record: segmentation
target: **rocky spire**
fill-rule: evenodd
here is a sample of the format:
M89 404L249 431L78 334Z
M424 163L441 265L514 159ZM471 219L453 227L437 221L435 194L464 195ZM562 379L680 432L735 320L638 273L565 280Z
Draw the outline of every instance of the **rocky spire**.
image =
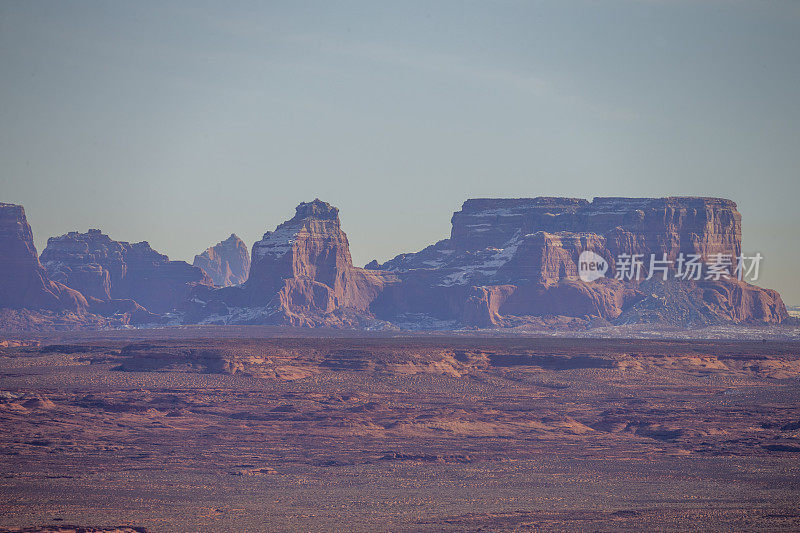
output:
M77 291L56 282L52 281L38 259L31 228L27 221L24 208L20 205L0 203L0 308L19 308L82 311L86 309L87 303L84 297Z
M210 276L215 286L220 287L225 287L238 285L246 281L249 273L250 265L250 256L247 246L238 236L232 234L227 239L209 248L194 258L193 265L202 269Z

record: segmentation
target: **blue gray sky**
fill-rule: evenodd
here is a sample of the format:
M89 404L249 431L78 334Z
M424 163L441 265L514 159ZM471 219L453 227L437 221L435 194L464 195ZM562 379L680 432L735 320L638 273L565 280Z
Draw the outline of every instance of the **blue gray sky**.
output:
M49 236L97 226L117 240L146 241L172 258L191 260L194 254L235 232L249 244L293 214L296 203L318 197L338 206L356 264L417 250L448 235L450 215L469 197L705 195L734 198L743 216L745 250L764 254L761 284L781 291L788 303L800 304L797 200L800 196L800 3L793 0L629 0L462 2L121 2L1 0L0 5L0 201L24 204L40 251Z

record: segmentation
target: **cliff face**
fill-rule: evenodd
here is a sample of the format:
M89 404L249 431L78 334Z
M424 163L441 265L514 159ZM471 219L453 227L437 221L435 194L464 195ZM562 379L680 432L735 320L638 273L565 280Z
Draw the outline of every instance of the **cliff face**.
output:
M226 287L238 285L245 282L248 278L251 260L249 252L244 242L234 233L229 238L209 248L194 258L193 265L207 273L216 287Z
M281 288L284 279L307 279L323 284L331 289L331 299L342 295L352 263L347 238L340 226L337 209L324 202L316 200L298 205L294 217L278 226L274 231L266 232L261 240L253 244L251 276L246 285L256 298L272 294Z
M210 278L200 269L182 261L170 261L167 256L154 251L147 242L133 243L115 241L95 228L85 233L73 232L59 237L50 238L41 256L42 263L53 278L80 291L85 295L101 301L120 300L133 300L153 313L165 313L187 299L192 284L211 284Z
M787 316L779 294L734 279L664 282L660 280L615 280L615 259L622 254L643 254L648 262L651 253L672 263L682 254L695 254L709 264L718 253L736 258L741 255L741 217L733 201L715 198L673 197L669 198L596 198L593 202L574 198L470 199L453 215L451 237L414 254L403 254L381 265L373 262L370 267L397 274L403 282L376 302L376 315L389 320L408 314L425 314L478 326L505 326L522 324L534 317L557 317L611 320L619 323L653 321L690 325L728 321L739 322L753 321L782 322ZM593 251L611 265L606 277L588 283L578 278L578 259L582 251ZM447 302L436 307L428 306L430 301Z
M725 199L686 197L654 198L596 198L591 203L584 199L562 198L503 199L481 199L467 200L460 211L452 216L451 246L457 250L480 250L489 247L498 247L512 240L515 235L529 235L537 232L604 235L612 237L607 245L612 253L666 253L669 259L674 259L679 253L700 254L705 261L717 252L737 256L741 253L741 217L734 202Z
M469 199L453 217L451 236L416 253L402 254L381 265L374 261L364 269L353 266L346 234L342 231L337 208L319 200L300 204L292 217L253 245L247 280L247 250L235 235L195 257L196 267L158 253L146 243L117 242L97 230L51 238L39 261L22 207L0 203L0 323L23 327L72 327L154 322L166 317L189 323L356 327L400 326L429 328L548 326L585 327L614 324L653 323L683 326L749 322L779 323L789 318L779 294L730 277L718 279L681 279L675 269L679 256L697 255L706 266L719 254L736 258L741 255L741 217L734 203L720 198L597 198L592 201L571 198ZM646 262L639 277L617 279L615 261L622 254L643 254ZM580 276L579 257L589 251L610 266L605 273L592 281ZM650 254L671 263L666 278L646 278ZM213 274L216 288L204 269Z
M84 297L77 291L51 280L39 261L33 239L33 235L22 206L12 204L0 203L0 308L22 309L44 309L54 311L70 311L81 313L85 311L88 305Z
M393 276L367 271L353 266L346 235L341 229L337 208L317 199L297 206L295 216L267 233L253 245L249 278L242 286L218 291L199 291L196 297L208 303L205 310L195 310L205 322L286 324L301 326L330 325L353 325L369 317L368 308L385 283L385 279ZM207 315L209 309L216 310L213 314Z

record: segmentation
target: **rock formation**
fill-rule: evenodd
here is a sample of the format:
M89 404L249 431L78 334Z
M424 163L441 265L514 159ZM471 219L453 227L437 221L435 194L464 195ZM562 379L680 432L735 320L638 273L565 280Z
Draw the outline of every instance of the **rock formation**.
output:
M237 235L231 234L229 238L209 248L194 258L193 265L202 269L208 274L216 287L225 287L239 285L247 280L250 267L250 255L246 245Z
M154 251L146 242L132 244L113 240L96 229L50 239L39 261L22 207L0 203L0 328L9 324L16 329L115 325L161 321L209 324L283 324L296 326L385 327L447 329L467 327L551 327L586 328L598 325L646 323L692 326L725 323L779 323L790 320L779 294L732 277L684 279L677 274L681 257L694 256L707 268L720 254L735 259L741 255L741 217L733 201L714 198L675 197L667 198L595 198L471 199L453 216L451 236L416 253L402 254L380 265L375 260L364 269L353 266L347 238L341 227L337 208L319 200L298 205L295 215L253 245L247 279L247 250L235 235L195 257L195 267ZM626 254L656 257L668 264L662 275L651 276L646 258L639 275L622 277L615 260ZM595 280L580 276L579 256L588 251L609 266Z
M71 232L63 236L50 238L40 260L52 278L80 291L86 296L104 302L115 300L132 300L152 313L163 313L171 310L187 298L193 284L211 284L211 280L204 271L183 261L170 261L168 257L153 250L147 242L132 243L115 241L97 229L90 229L87 233Z
M572 198L470 199L453 215L451 237L414 254L402 254L382 265L373 262L368 267L394 273L403 281L384 292L372 307L377 316L394 322L408 315L427 316L473 326L516 326L545 317L564 317L566 323L577 317L587 321L599 319L621 323L654 321L685 325L753 321L782 322L788 315L778 294L735 279L708 280L615 279L615 259L622 254L652 254L673 264L681 254L696 255L707 265L720 253L737 259L741 254L741 217L734 202L720 198L597 198L593 201ZM593 251L612 265L605 277L589 283L578 278L578 257L582 251Z
M78 291L50 278L38 259L31 230L22 206L0 203L0 330L21 331L107 327L124 325L143 317L141 309L131 303L114 304L110 303L101 310L95 307L93 298L86 298Z
M24 208L19 205L0 203L0 308L21 309L44 309L54 311L65 311L84 312L88 306L86 299L77 291L57 282L52 281L38 259L31 228L27 221Z
M206 322L287 324L301 326L355 324L370 317L369 306L392 275L368 271L353 266L346 235L341 229L337 208L317 199L298 206L294 217L278 226L274 231L266 232L261 240L253 245L249 278L242 286L214 291L200 289L196 297L205 302Z

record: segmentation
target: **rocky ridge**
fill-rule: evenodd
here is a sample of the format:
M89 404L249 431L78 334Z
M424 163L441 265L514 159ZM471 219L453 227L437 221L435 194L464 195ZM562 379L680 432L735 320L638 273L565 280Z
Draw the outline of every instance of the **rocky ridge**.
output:
M133 301L153 313L162 314L171 310L183 302L189 296L191 284L211 285L211 280L204 271L183 261L170 261L168 257L152 249L147 242L131 243L114 240L97 229L90 229L87 233L73 232L48 239L48 243L41 256L42 263L52 278L63 283L100 302L119 300Z
M90 296L86 297L80 292L52 278L39 261L33 239L33 235L23 207L19 205L0 203L0 328L10 330L35 330L110 327L125 325L138 319L156 319L133 301L112 301L102 302Z
M672 197L668 198L562 198L470 199L453 216L451 236L416 253L402 254L382 264L374 261L362 269L353 265L347 237L341 227L338 209L318 199L298 205L294 216L254 243L246 280L247 249L235 235L198 255L193 266L154 251L147 243L118 242L97 230L51 238L39 261L22 207L0 203L0 249L5 250L0 266L4 275L0 295L0 323L23 330L29 323L65 327L82 322L46 315L68 311L100 325L152 323L158 321L192 324L258 324L397 329L519 328L524 329L581 328L648 323L684 327L724 324L792 322L778 293L731 277L718 279L676 279L675 260L689 253L708 265L719 253L737 258L741 253L741 217L734 202L717 198ZM668 277L617 279L615 258L623 254L652 254L671 263ZM589 282L579 276L578 260L582 252L593 252L611 267L601 278Z

